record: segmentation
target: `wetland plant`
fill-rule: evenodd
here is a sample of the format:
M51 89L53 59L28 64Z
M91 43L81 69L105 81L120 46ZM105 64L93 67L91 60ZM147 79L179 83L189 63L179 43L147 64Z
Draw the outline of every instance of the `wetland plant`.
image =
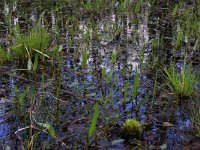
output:
M91 138L94 132L96 127L97 121L99 114L99 107L98 103L96 103L94 108L94 112L93 116L91 120L90 126L88 132L88 142L90 145Z
M106 68L104 66L101 71L101 79L103 80L106 75Z
M144 0L139 0L139 2L138 0L134 6L134 13L137 14L139 13L142 7L143 1Z
M109 84L110 84L113 78L114 70L111 70L110 72L106 74L106 83Z
M135 79L132 89L132 95L133 99L136 99L136 104L137 102L138 90L140 83L139 76L138 69L136 69Z
M84 48L82 56L82 67L85 69L87 65L88 56L88 52L87 48Z
M159 35L157 39L153 38L152 38L150 42L152 46L152 50L153 49L161 48L163 45L163 36Z
M21 93L20 92L17 86L15 84L14 88L15 96L16 94L15 98L16 102L15 100L15 112L18 118L22 118L20 117L24 115L25 116L26 116L25 105L26 105L25 100L28 94L28 90L27 89ZM22 114L24 111L25 113L22 115Z
M39 25L37 25L37 26L33 28L30 32L30 33L23 35L20 33L19 28L17 32L16 30L15 36L15 40L14 45L12 48L13 51L17 56L22 57L27 57L28 53L31 56L35 56L32 54L37 53L44 54L45 51L49 43L50 39L50 35L47 30Z
M0 64L1 66L4 62L9 60L10 58L10 53L5 50L1 47L0 48Z
M133 85L133 89L132 94L133 92L133 97L136 97L138 94L138 90L140 82L139 80L139 76L138 69L136 69L135 80Z
M181 47L184 40L184 35L183 31L180 26L179 23L177 27L176 40L175 45L176 49L180 48Z
M117 51L115 49L112 51L111 60L112 64L115 64L117 59Z
M44 57L50 57L45 53L47 53L46 51L48 47L50 40L50 35L46 29L40 26L40 24L38 24L32 29L31 29L29 33L24 34L24 35L20 33L20 30L19 25L17 25L17 29L14 34L15 35L15 39L14 44L11 49L16 56L20 59L23 60L28 60L28 69L31 70L33 63L32 64L32 59L35 58L36 63L40 57L44 62Z
M167 85L170 89L177 97L178 98L188 97L194 95L195 93L196 87L198 83L199 79L197 72L193 70L192 69L190 65L186 67L185 64L183 67L180 72L176 69L174 65L172 64L167 70L165 67L164 71L166 75L166 83Z
M129 85L129 81L126 81L126 83L124 89L124 97L123 100L124 98L123 102L127 102L128 92Z
M138 139L141 135L143 130L141 123L135 119L127 119L123 124L122 130L122 134L126 137L130 137L132 136L137 138L138 136Z
M135 78L132 88L132 93L131 97L132 101L131 100L132 104L132 115L133 117L134 107L134 101L135 99L135 103L137 107L136 110L136 116L137 114L137 109L139 108L138 105L138 94L139 94L138 90L140 83L138 69L137 67L136 71Z
M178 4L176 5L175 6L172 11L172 16L175 18L178 12Z

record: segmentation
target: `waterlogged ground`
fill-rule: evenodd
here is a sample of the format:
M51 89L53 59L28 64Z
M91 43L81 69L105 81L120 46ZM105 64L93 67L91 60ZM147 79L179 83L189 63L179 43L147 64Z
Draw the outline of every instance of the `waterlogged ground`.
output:
M174 61L179 69L183 66L184 56L183 50L189 47L187 43L174 53L175 42L174 37L177 30L178 18L172 19L171 11L180 3L173 1L142 2L138 12L131 11L122 9L120 2L114 1L110 2L98 11L92 9L86 11L86 7L76 6L76 2L50 2L26 1L8 2L0 2L1 7L0 14L0 45L8 48L12 37L10 31L18 22L23 33L36 24L37 19L42 18L42 24L48 28L52 36L50 47L59 44L63 52L55 60L55 64L51 66L52 60L48 59L45 63L41 63L37 72L27 70L27 63L21 64L17 59L4 63L0 68L0 149L10 148L15 149L167 149L171 150L176 149L200 149L200 141L193 129L190 110L195 109L194 102L199 101L199 96L183 99L179 103L174 99L173 95L164 83L163 68ZM128 118L137 118L144 126L144 131L141 139L132 138L128 140L122 136L122 125ZM95 102L99 104L99 113L95 132L92 137L88 140L88 131L94 111ZM199 48L190 45L195 51L191 52L187 58L188 62L194 61L194 68L199 68ZM131 95L136 76L136 70L138 70L140 83L137 97ZM82 64L83 52L86 47L89 54L86 69ZM198 8L195 2L190 1L183 3L184 9L188 7L194 10ZM52 137L50 131L40 125L42 122L52 126L56 137ZM113 50L117 51L117 59L114 64L111 60ZM156 46L152 44L153 39L158 40L162 34L162 42ZM191 43L195 43L199 36L189 39ZM178 9L177 12L181 14L184 10ZM105 77L101 74L105 70ZM200 16L198 9L197 15Z

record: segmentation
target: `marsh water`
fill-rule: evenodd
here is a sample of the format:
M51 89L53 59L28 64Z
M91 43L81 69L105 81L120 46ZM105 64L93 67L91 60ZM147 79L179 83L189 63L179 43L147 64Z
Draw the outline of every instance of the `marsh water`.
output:
M0 45L9 49L10 42L14 39L11 32L16 24L20 26L22 33L26 33L36 24L38 19L41 18L41 24L47 28L51 35L51 42L48 47L54 47L57 43L62 50L55 60L54 65L50 59L40 63L37 72L27 69L27 64L22 64L16 59L7 62L0 66L0 149L115 149L167 149L171 150L186 149L200 149L200 140L192 128L191 110L194 102L199 101L199 97L188 97L178 102L174 99L170 90L166 88L162 69L173 61L180 70L185 62L185 51L189 46L194 48L195 43L200 37L196 36L183 44L181 48L174 53L175 37L180 21L171 14L177 5L177 13L181 14L188 8L197 12L198 36L200 32L199 6L197 1L184 1L181 6L180 2L171 0L147 1L127 1L130 8L134 7L135 11L120 7L124 1L103 1L106 5L97 9L89 8L97 5L91 5L81 6L75 1L41 1L37 0L31 1L20 0L0 2ZM126 141L121 135L123 122L130 118L135 118L145 126L141 139L137 140L133 138ZM88 143L88 131L93 114L95 103L99 103L99 114L95 131ZM195 69L199 68L200 54L198 45L194 51L188 54L187 60L192 63ZM135 79L137 69L140 83L137 96L133 97L131 93ZM56 138L52 137L48 130L40 128L39 123L47 123L53 127ZM87 67L83 67L83 54L86 47L88 51ZM113 51L117 52L116 63L111 61ZM163 40L155 47L152 41L158 41ZM23 99L23 103L19 106L17 101ZM102 78L103 70L106 75ZM139 9L135 9L137 4Z

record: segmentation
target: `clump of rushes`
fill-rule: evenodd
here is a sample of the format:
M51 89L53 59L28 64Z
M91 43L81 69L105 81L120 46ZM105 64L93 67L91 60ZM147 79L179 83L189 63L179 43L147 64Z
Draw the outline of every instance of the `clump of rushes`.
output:
M12 51L20 58L22 59L27 58L25 59L33 58L36 53L40 54L44 56L47 56L45 51L47 48L49 44L50 39L50 35L47 30L47 29L44 28L38 23L33 29L32 28L28 34L21 35L19 25L16 26L15 37L14 46L12 47Z
M142 126L140 122L134 119L130 119L126 120L123 124L122 131L123 136L126 138L132 137L137 138L141 137L141 135L143 130Z
M165 67L164 71L166 75L166 83L167 85L174 94L175 94L176 98L180 98L187 97L191 96L195 94L196 87L198 83L199 79L198 77L198 73L193 70L192 70L190 65L186 67L185 64L183 67L181 71L180 72L176 69L174 65L172 64L167 70Z
M0 64L1 66L4 62L9 60L10 58L10 53L5 50L1 47L0 48Z

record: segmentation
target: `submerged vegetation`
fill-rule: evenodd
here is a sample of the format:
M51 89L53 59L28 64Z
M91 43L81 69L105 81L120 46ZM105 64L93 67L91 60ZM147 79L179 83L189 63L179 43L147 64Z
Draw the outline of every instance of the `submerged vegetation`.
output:
M199 20L200 14L200 0L184 1L126 0L74 0L42 1L6 0L0 3L1 8L0 13L0 114L0 149L107 149L193 149L197 144L200 133L199 107L200 87L200 75L199 71L200 65L200 24Z

